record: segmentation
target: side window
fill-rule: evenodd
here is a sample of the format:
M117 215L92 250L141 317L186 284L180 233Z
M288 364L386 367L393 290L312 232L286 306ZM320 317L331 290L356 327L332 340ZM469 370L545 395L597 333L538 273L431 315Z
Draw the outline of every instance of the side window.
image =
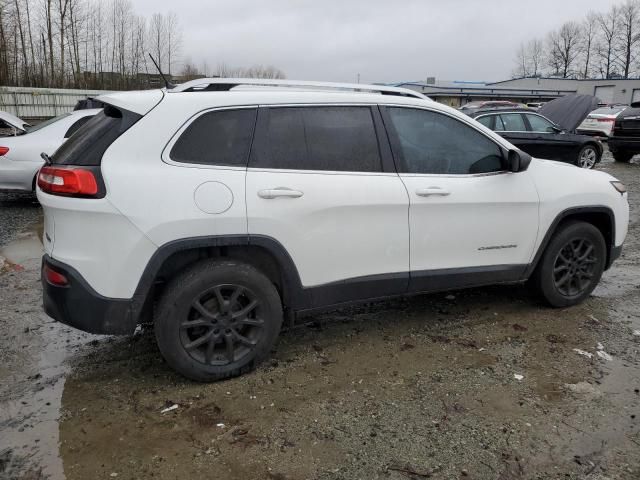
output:
M504 131L506 130L503 122L500 116L495 116L495 124L494 131Z
M494 116L488 115L487 116L483 116L478 119L479 122L483 125L488 128L493 129L492 125Z
M542 117L537 115L526 115L533 132L554 133L553 124L549 121Z
M401 161L400 170L405 173L444 174L471 174L493 172L503 170L503 156L499 146L480 132L456 119L440 113L417 109L392 107L388 111L398 136Z
M517 113L512 113L510 114L501 114L500 117L503 123L504 131L517 132L523 132L527 131L526 124L525 126L524 120L521 114Z
M93 118L93 115L90 115L83 117L78 120L69 127L64 136L64 138L68 138L92 118Z
M257 110L252 108L250 109L226 110L208 112L195 119L187 128L173 146L170 153L172 161L197 164L228 166L246 166L251 145Z
M306 170L376 172L381 171L381 161L376 133L370 107L332 107L272 107L267 110L268 119L258 146L252 154L251 167Z

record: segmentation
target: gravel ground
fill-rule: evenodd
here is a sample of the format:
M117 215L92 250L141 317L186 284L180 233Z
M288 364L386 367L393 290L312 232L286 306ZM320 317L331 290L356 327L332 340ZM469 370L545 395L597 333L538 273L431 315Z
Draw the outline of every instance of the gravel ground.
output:
M311 318L312 324L284 333L270 361L245 377L209 385L191 383L172 373L161 359L149 331L132 338L90 336L49 321L40 310L38 210L29 202L0 199L0 246L12 237L15 242L0 249L9 260L0 276L0 478L32 479L47 478L90 479L195 478L299 480L378 479L639 479L640 471L640 335L633 335L640 325L640 164L616 165L607 157L601 166L628 185L632 207L631 227L623 256L605 276L592 297L579 306L555 311L540 306L524 287L494 287L418 297L331 312ZM163 414L162 409L175 404L178 408Z

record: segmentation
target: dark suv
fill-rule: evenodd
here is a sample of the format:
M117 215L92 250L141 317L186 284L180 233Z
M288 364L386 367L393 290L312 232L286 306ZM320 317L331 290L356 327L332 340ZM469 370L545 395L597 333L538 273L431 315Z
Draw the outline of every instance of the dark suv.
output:
M628 108L617 116L612 133L608 141L609 148L616 162L629 162L634 155L640 153L640 102L636 103L632 103L630 108Z

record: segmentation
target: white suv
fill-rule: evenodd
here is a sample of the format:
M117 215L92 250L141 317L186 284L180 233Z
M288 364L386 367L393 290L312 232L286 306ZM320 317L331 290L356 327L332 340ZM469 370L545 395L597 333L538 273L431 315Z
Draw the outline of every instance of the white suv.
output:
M61 147L39 174L38 196L45 213L43 273L45 311L54 319L93 333L131 334L139 323L154 321L159 349L171 367L193 380L210 381L239 375L254 368L273 348L284 318L292 323L300 312L366 300L492 284L530 281L550 306L564 307L579 303L592 292L603 273L619 255L627 232L629 209L624 185L606 173L531 158L471 118L410 90L379 86L255 80L199 79L167 90L115 93L98 98L108 106Z

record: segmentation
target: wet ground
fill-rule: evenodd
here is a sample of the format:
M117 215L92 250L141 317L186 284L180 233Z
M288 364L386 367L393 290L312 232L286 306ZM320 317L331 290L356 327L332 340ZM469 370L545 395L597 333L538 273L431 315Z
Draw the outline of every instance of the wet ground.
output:
M623 257L608 271L592 297L581 305L559 311L541 307L524 287L496 287L419 297L338 311L312 317L313 324L284 333L271 359L255 372L236 379L211 385L193 384L170 372L159 355L150 332L131 338L89 336L52 322L41 312L39 277L39 209L28 199L0 195L0 257L0 310L0 479L97 479L196 478L301 480L374 479L640 479L640 162L622 166L607 160L600 167L621 179L631 191L632 222ZM162 410L172 405L179 406L165 414Z

